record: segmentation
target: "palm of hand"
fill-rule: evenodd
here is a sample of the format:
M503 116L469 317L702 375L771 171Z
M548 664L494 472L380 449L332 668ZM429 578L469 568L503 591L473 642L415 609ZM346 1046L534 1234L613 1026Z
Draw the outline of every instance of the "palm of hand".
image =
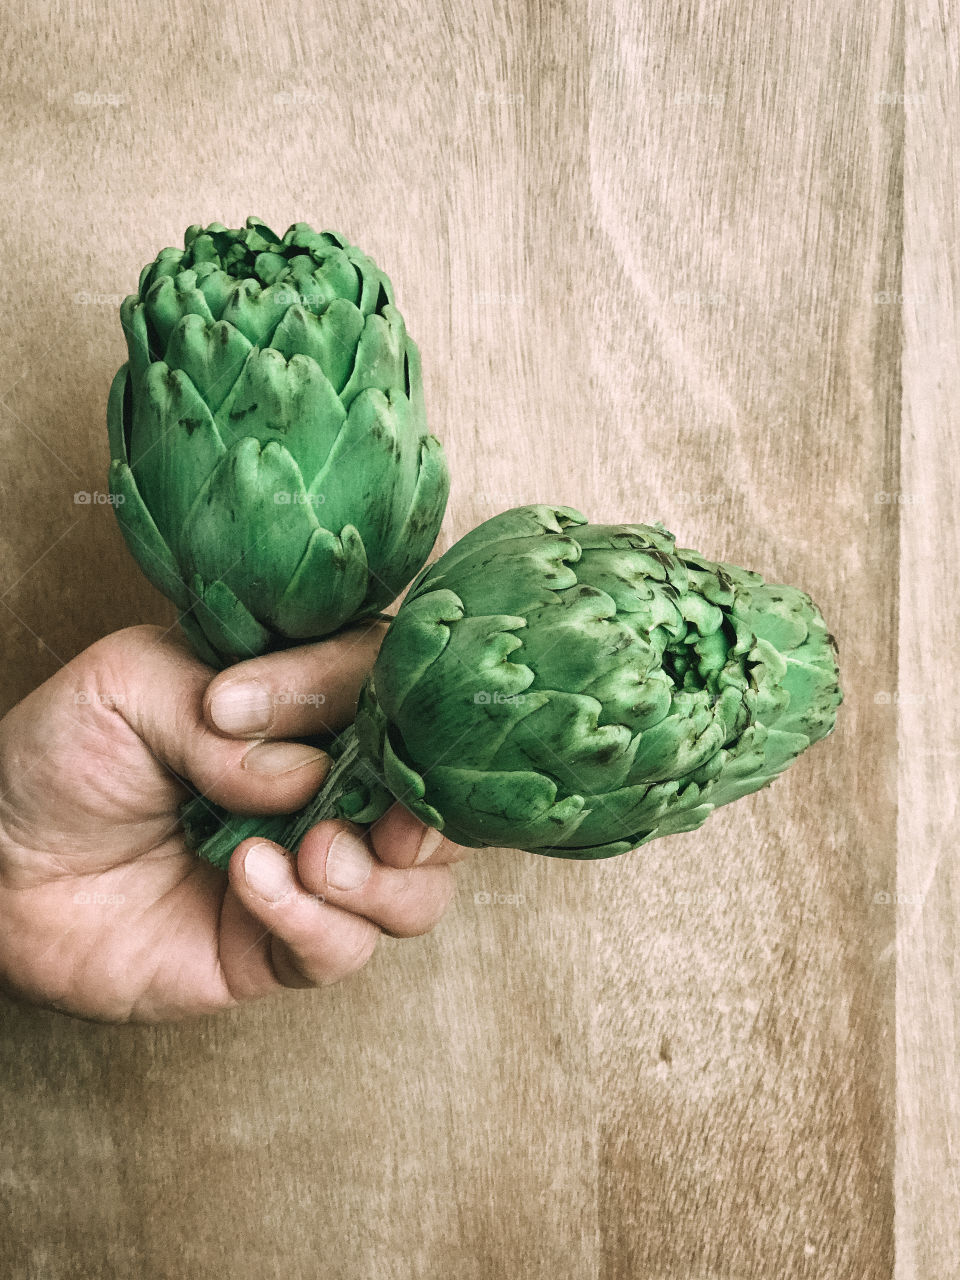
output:
M0 949L17 948L20 989L31 998L64 1010L110 1020L222 1009L236 1004L229 981L243 967L248 980L274 981L263 940L267 931L238 901L224 874L197 859L184 845L177 811L188 790L153 754L112 703L119 695L94 691L75 693L73 682L55 677L16 709L25 729L18 739L17 761L4 760L0 881L5 887L8 919Z
M437 923L454 893L450 866L466 854L396 804L366 835L348 823L326 820L307 832L294 863L278 847L260 839L241 842L226 874L197 859L185 846L177 817L188 779L214 802L241 813L291 813L314 795L331 763L326 754L288 740L340 729L352 719L359 687L375 656L384 629L377 623L315 644L254 659L217 675L192 655L182 639L157 627L136 627L110 635L82 653L0 720L0 985L27 998L89 1019L154 1021L216 1011L268 994L340 981L367 963L382 932L403 938L425 933ZM252 679L272 707L270 723L238 736L212 724L214 690L233 690ZM290 699L290 689L312 696Z

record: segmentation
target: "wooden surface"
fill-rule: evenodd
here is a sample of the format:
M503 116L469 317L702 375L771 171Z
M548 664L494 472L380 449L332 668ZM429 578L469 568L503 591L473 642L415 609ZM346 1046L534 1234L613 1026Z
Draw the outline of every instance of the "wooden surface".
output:
M923 0L908 43L904 82L907 99L904 176L903 343L902 368L903 410L900 523L900 658L898 859L897 1068L899 1116L895 1180L898 1273L907 1278L957 1275L960 1256L960 1154L960 978L956 948L960 885L955 855L960 771L960 691L949 664L957 634L957 594L943 579L960 552L958 435L960 279L957 248L960 243L960 175L954 142L960 135L960 51L955 10Z
M554 5L295 4L54 6L19 0L1 26L5 216L0 226L0 618L4 710L101 633L174 613L134 569L107 507L73 494L106 492L105 397L124 350L116 310L144 262L191 223L259 216L281 231L298 218L345 231L387 269L423 357L430 418L447 449L455 481L441 548L494 511L534 499L568 503L603 521L662 519L684 544L809 589L838 636L847 698L836 732L767 791L721 811L703 829L596 866L490 851L458 868L459 899L430 938L386 943L355 981L187 1026L115 1029L0 1004L0 1273L22 1280L104 1277L377 1280L553 1280L948 1280L958 1255L956 923L960 889L945 830L955 827L959 696L948 666L956 645L957 473L957 36L947 5L920 0L906 20L894 0Z

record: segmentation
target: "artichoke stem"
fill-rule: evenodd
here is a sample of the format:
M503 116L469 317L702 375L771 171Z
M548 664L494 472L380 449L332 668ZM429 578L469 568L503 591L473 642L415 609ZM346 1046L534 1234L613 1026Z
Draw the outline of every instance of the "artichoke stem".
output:
M226 870L234 849L242 840L256 836L281 843L284 830L289 821L289 815L279 815L239 816L207 803L207 815L210 820L202 825L193 822L193 814L181 812L186 844L200 856L218 868ZM212 834L203 834L212 828ZM187 808L194 802L188 802Z
M337 739L337 759L321 789L313 799L293 816L279 842L287 849L295 853L309 828L323 819L338 816L337 804L344 792L354 785L358 777L357 761L359 745L355 728L351 725Z
M310 802L296 813L271 816L239 816L213 804L203 796L196 797L182 805L180 814L188 847L216 867L226 869L237 844L246 839L258 836L275 842L295 853L308 829L323 818L339 816L337 806L342 795L354 786L362 772L356 730L351 726L340 735L334 748L337 758L322 788Z

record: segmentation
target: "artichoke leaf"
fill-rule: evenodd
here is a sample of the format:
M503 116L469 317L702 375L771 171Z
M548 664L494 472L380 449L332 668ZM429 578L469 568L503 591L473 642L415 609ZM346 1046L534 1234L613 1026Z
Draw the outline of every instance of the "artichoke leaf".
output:
M288 361L278 350L252 348L232 389L215 416L223 441L231 447L247 437L266 443L277 440L295 459L305 487L309 487L324 465L345 424L347 415L331 384L314 360L297 354Z
M298 296L287 286L276 284L264 287L255 279L247 278L240 281L233 281L234 286L222 310L222 319L243 334L254 347L269 347L275 331Z
M309 274L302 277L302 290L305 304L318 315L336 299L343 299L360 308L361 294L360 277L343 249L328 245L308 264Z
M131 441L131 464L143 497L158 527L172 548L176 548L189 511L204 485L225 457L227 452L208 407L185 374L158 361L149 367L134 405L134 417Z
M462 767L436 766L425 774L426 798L439 814L449 815L449 827L487 845L532 846L557 842L577 829L584 816L584 798L578 794L557 799L556 785L541 773L467 769Z
M562 535L564 559L571 562L580 559L580 545L564 533L569 526L585 522L586 518L571 508L535 505L511 509L488 519L459 539L430 569L424 583L429 583L429 590L444 586L447 578L460 580L459 565L467 563L484 565L499 557L501 546L506 541L512 545L515 539L540 539L546 534ZM564 581L569 585L576 581L575 572L573 577L565 576ZM488 591L493 584L488 580L486 584Z
M556 781L561 792L589 796L621 785L630 771L641 737L620 724L597 724L603 706L594 699L580 694L533 688L528 695L518 695L521 709L527 697L538 698L540 704L518 722L496 750L494 767L521 771L539 768ZM476 737L482 741L486 735L477 732Z
M306 639L338 629L359 612L368 587L368 565L362 537L352 525L345 525L338 536L321 526L312 532L302 558L275 608L267 614L267 619L280 633L295 639Z
M355 246L347 245L344 249L345 256L354 269L360 282L360 290L357 305L365 317L375 313L383 303L392 304L392 287L389 281L370 258Z
M576 843L601 845L615 839L624 840L636 839L642 832L654 829L663 816L676 806L681 784L676 780L655 784L634 784L588 794L589 812L577 834Z
M489 571L489 555L480 547L470 558L464 558L456 568L457 593L463 600L468 612L526 614L542 606L562 604L559 593L577 587L577 574L573 564L579 557L579 547L573 539L560 534L533 539L504 540L504 548L510 555L511 573L492 575ZM445 565L432 580L438 585L444 583Z
M201 316L189 314L182 318L174 328L162 358L167 365L183 371L215 414L239 377L251 347L249 340L230 324L221 320L209 325Z
M269 645L270 633L251 614L222 580L206 584L200 576L195 574L190 582L194 597L190 612L211 646L221 656L221 665L227 665L246 660L262 652Z
M198 289L202 292L212 316L216 319L223 319L223 313L238 285L238 281L222 270L215 263L199 263L194 270Z
M389 395L373 388L356 397L321 469L307 485L316 510L331 528L339 527L354 511L373 575L386 565L385 549L395 529L403 527L417 488L419 448L409 424L409 404L402 392L394 392ZM418 548L421 561L429 549L422 539ZM382 587L374 580L373 590L379 594Z
M422 822L439 830L443 830L444 820L441 814L426 798L426 788L422 776L408 765L395 750L389 732L384 739L383 770L383 782L392 795Z
M509 660L509 655L519 649L520 641L514 630L517 619L509 617L464 618L450 625L442 667L434 661L424 668L415 686L392 712L392 717L412 753L427 765L433 764L469 733L470 718L464 714L471 707L509 707L511 699L518 699L533 682L533 672L527 667Z
M361 392L374 388L384 392L394 389L403 389L405 385L406 349L406 333L402 317L396 308L387 306L383 315L367 314L357 343L352 367L349 376L340 393L343 404L347 409Z
M302 559L312 534L319 526L308 500L298 466L287 450L274 441L263 445L251 437L237 441L207 480L187 514L179 544L180 561L207 582L222 580L262 623L272 615Z
M191 608L180 615L179 620L180 627L200 660L218 670L228 663L226 657L215 649L192 612Z
M197 287L197 279L195 271L186 271L175 277L165 276L158 279L148 290L143 299L144 308L148 321L157 337L161 348L165 349L176 325L187 314L198 314L208 325L214 323L216 318L211 311L204 292Z
M397 716L406 695L444 651L450 639L451 625L463 616L462 602L451 591L433 591L403 606L402 613L389 627L380 650L381 655L386 651L389 656L380 666L380 671L374 686L378 703L387 716ZM523 620L515 619L519 626Z
M117 372L112 381L108 397L107 416L109 445L112 460L117 460L130 464L128 443L131 429L132 404L129 363L124 363Z
M124 299L120 309L121 322L127 343L131 376L135 387L139 385L152 361L162 359L162 350L152 351L144 306L134 294Z
M704 707L699 700L685 694L675 694L671 713L652 728L643 731L630 776L631 782L658 782L686 775L703 765L722 747L725 735L723 721L712 708Z
M364 318L359 309L346 299L333 299L319 317L303 305L290 306L272 334L272 346L288 358L294 355L303 355L315 361L338 395L343 391L354 368L359 342L364 329ZM397 389L402 385L398 380L389 383L387 389Z
M126 542L150 582L181 609L188 608L190 598L170 549L162 536L141 497L133 474L127 463L120 459L114 459L111 463L109 475L109 488L118 522Z
M398 525L392 539L381 551L378 567L378 580L383 592L373 588L372 597L378 608L392 601L412 578L433 544L436 529L442 519L449 493L449 479L442 447L437 437L427 436L421 440L416 482L403 523Z

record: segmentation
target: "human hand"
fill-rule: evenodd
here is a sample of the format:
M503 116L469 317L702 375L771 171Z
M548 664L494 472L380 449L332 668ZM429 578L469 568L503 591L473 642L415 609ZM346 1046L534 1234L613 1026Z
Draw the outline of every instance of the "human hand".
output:
M332 763L325 753L287 739L337 730L351 722L360 686L376 655L385 627L375 623L318 643L256 658L216 674L192 654L181 635L146 625L113 633L84 651L0 719L0 981L12 994L74 1015L104 1021L160 1021L221 1010L289 988L327 985L354 973L371 957L381 931L400 938L425 933L437 923L454 893L450 864L467 854L396 805L367 833L344 821L322 821L307 834L295 859L271 843L246 839L233 854L227 875L201 860L185 846L177 810L190 793L182 777L215 802L239 813L281 813L296 810L316 792ZM259 680L260 694L243 709L236 690L245 677Z

